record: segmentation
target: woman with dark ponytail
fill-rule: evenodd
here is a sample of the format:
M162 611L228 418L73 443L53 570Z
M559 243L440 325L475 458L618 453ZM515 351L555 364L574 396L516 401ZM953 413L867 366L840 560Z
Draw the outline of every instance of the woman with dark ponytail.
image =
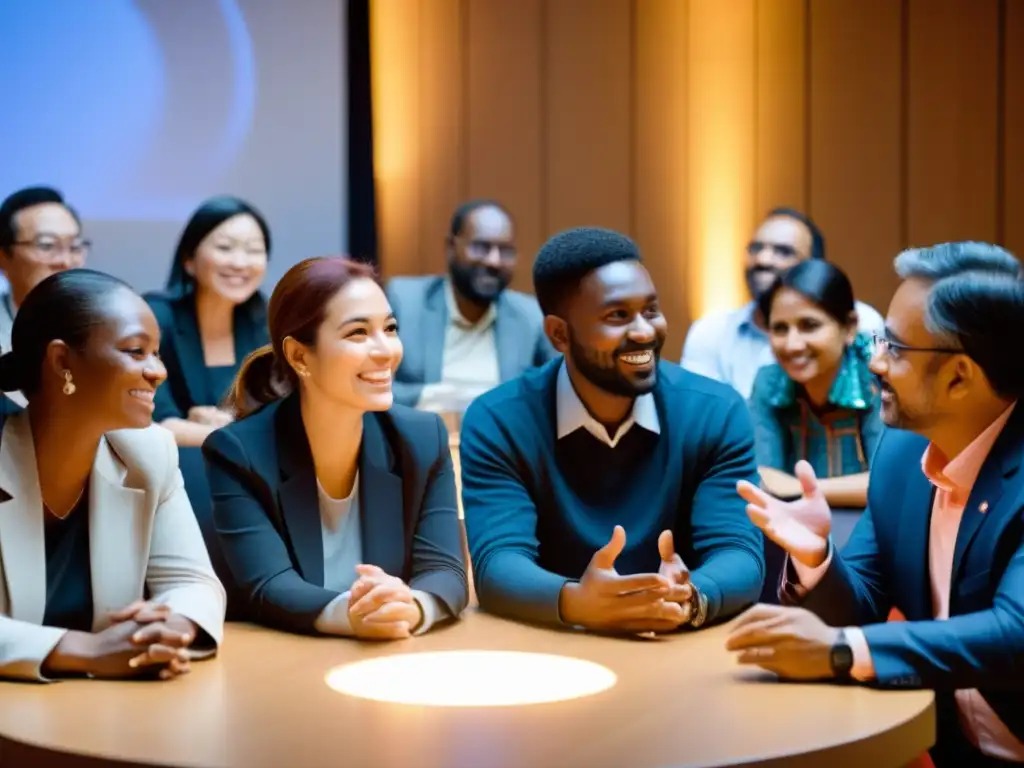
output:
M440 621L458 617L468 601L467 577L462 554L454 477L446 429L438 416L393 404L392 379L403 353L393 313L371 267L339 257L301 261L284 275L270 298L268 315L271 344L252 353L243 363L229 397L238 420L210 434L203 446L214 503L214 523L225 560L245 602L245 612L251 620L288 631L352 636L368 639L398 639L421 633Z
M11 351L0 357L0 389L21 390L28 400L26 412L0 417L0 633L0 677L45 680L61 676L132 677L147 673L165 679L187 672L189 660L214 654L223 632L225 593L215 576L178 471L177 450L170 432L152 424L155 393L167 374L157 354L161 334L148 305L123 282L97 271L70 270L47 277L28 293L13 324Z

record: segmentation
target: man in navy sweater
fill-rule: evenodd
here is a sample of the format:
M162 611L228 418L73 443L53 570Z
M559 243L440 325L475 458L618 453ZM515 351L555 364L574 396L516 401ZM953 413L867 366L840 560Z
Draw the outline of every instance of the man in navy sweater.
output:
M764 578L763 537L750 521L734 489L739 480L757 481L752 428L745 403L730 387L659 360L668 325L659 308L657 294L634 242L618 233L591 227L560 232L541 248L533 268L534 284L548 338L563 356L475 399L464 417L461 440L463 503L479 601L482 609L524 621L616 632L669 631L729 617L758 599Z

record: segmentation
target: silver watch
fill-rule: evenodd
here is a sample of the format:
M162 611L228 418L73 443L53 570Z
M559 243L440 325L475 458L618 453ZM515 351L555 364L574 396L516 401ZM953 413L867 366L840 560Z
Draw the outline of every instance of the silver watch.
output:
M695 586L691 584L692 592L690 625L694 628L699 628L704 624L707 618L708 606L707 596Z

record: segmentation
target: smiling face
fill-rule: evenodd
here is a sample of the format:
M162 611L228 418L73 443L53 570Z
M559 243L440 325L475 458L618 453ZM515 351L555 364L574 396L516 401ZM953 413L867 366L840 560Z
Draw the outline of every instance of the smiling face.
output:
M75 390L73 395L58 394L74 406L76 413L103 423L102 432L128 428L142 428L152 424L155 391L166 378L166 370L159 358L160 331L155 317L146 302L128 288L117 288L103 298L102 319L91 330L86 344L79 350L63 348L63 354L56 354L52 361L57 387L64 386L63 369L71 372Z
M789 216L777 215L768 218L759 226L747 247L746 280L750 294L755 299L766 291L772 284L777 276L800 261L810 258L813 244L811 232L805 224Z
M265 236L255 218L247 214L239 214L226 220L210 232L199 244L192 259L184 264L186 271L195 278L198 292L211 292L237 305L245 302L259 289L266 271L268 258Z
M768 321L769 338L774 356L791 380L807 388L819 384L827 391L839 370L846 346L853 341L856 331L856 321L842 324L802 294L790 288L781 288L774 296Z
M384 411L391 407L393 401L392 384L393 374L401 362L403 349L395 319L383 290L374 280L358 277L346 284L330 301L319 329L314 347L306 347L291 339L286 340L285 354L311 396L324 398L360 411Z
M11 285L12 297L16 304L20 304L31 289L51 274L82 266L85 260L88 247L82 240L80 226L66 206L58 203L44 203L21 210L15 217L15 245L10 247L7 258L0 263Z
M466 216L461 232L449 239L449 270L455 288L468 299L479 304L490 304L511 282L516 261L515 237L513 224L507 213L495 206L487 205L476 209Z
M626 397L633 397L651 391L657 382L657 365L667 332L667 323L659 307L657 293L647 270L638 261L617 261L592 271L582 279L574 295L565 301L565 314L567 341L555 339L556 346L566 355L568 364L594 386L610 394Z

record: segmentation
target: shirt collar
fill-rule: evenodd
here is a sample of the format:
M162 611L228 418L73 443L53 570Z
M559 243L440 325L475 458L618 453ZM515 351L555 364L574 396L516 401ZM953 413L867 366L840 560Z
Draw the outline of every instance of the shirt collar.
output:
M557 439L562 439L582 427L613 449L633 426L637 425L654 434L660 434L660 426L653 394L646 393L635 398L631 414L619 427L615 435L611 438L604 427L591 416L577 394L570 379L564 360L559 367L556 388Z
M495 322L497 313L496 301L492 301L479 321L473 323L464 317L458 307L453 287L450 280L446 278L444 282L444 295L450 321L455 325L464 330L485 330Z
M754 322L754 317L757 310L757 305L755 301L750 301L737 311L737 328L738 332L759 337L763 337L767 336L766 332Z
M921 460L922 470L930 482L936 487L952 494L955 503L966 504L971 490L985 461L1016 406L1015 401L988 427L955 457L951 460L933 443L929 444Z

